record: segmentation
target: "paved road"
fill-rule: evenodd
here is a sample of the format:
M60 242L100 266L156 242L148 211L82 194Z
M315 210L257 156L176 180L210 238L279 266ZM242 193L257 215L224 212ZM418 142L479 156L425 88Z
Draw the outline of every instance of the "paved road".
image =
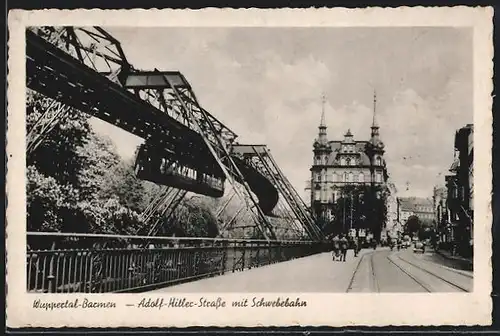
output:
M460 271L437 262L432 253L420 254L414 254L411 250L397 251L391 251L387 249L363 250L356 259L350 250L346 262L334 262L329 252L253 269L242 272L234 273L157 290L153 292L303 292L416 292L460 292L472 290L472 272Z

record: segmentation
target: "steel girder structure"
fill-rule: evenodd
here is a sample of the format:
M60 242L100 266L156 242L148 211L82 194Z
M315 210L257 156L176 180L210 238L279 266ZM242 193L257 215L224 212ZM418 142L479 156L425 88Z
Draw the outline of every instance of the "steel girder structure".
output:
M110 81L121 86L122 76L130 71L132 67L128 62L119 42L104 30L99 27L76 28L72 27L29 27L26 32L27 44L27 87L35 90L45 96L41 106L46 108L28 132L27 137L27 153L28 157L40 144L50 132L73 108L85 113L99 117L96 113L102 103L97 99L91 99L78 105L68 104L68 98L76 98L71 95L65 96L58 92L56 88L47 88L47 83L38 83L42 66L45 70L56 70L50 67L55 66L56 62L42 62L50 57L44 58L43 53L52 50L44 41L59 49L81 64L104 76ZM148 234L153 235L158 231L159 215L167 216L173 212L185 195L186 191L170 187L162 187L161 191L142 214L142 218L146 223L152 221ZM79 87L89 91L93 91L92 87L87 87L66 77L62 74L58 77L59 81L66 79L72 87ZM109 113L104 112L109 118L100 118L120 127L120 119L113 120ZM147 131L137 130L132 126L131 133L144 137ZM70 63L68 57L65 63ZM43 55L39 59L35 56ZM51 59L57 59L57 55Z
M277 164L270 151L265 145L234 145L233 152L241 157L245 158L248 164L252 165L271 180L283 198L285 205L282 212L289 215L292 214L291 219L297 220L306 232L310 239L315 240L320 240L324 238L322 232L318 227L303 201L283 173Z
M139 89L135 86L125 86L129 89L138 90L142 89L155 90L157 97L164 97L158 100L172 103L164 106L166 112L179 117L188 127L196 131L201 135L206 146L217 162L231 185L235 193L249 211L255 224L260 230L265 239L276 241L277 237L271 224L261 208L258 201L241 171L231 155L231 148L236 137L235 133L231 131L216 119L200 105L191 87L182 75L180 81L176 82L171 78L170 73L164 73L155 69L154 73L139 73L145 81L155 83L150 86L144 83Z
M206 152L211 154L233 186L236 193L244 202L250 210L257 225L266 239L276 239L273 229L251 191L242 173L230 155L230 149L236 135L200 106L189 84L179 72L136 72L126 59L118 41L99 27L87 28L59 27L61 28L44 27L27 30L27 86L32 89L81 111L97 117L145 139L156 141L167 149L173 151L187 142L191 144L191 150L202 158L209 159ZM137 110L147 114L147 120L142 119ZM201 146L197 135L201 135L205 147ZM237 188L236 181L242 185L242 189ZM121 111L118 116L116 110ZM129 93L139 99L135 99Z
M97 71L100 69L110 74L108 78L116 82L118 80L117 75L123 70L128 68L128 63L122 50L119 43L111 36L99 27L91 28L82 28L78 29L63 27L29 27L28 32L34 32L38 35L57 47L63 49L84 64ZM29 131L27 137L27 156L29 157L36 149L44 139L54 128L70 111L71 107L55 99L45 97L44 101L42 105L45 105L45 111L35 123ZM82 37L85 42L81 41Z

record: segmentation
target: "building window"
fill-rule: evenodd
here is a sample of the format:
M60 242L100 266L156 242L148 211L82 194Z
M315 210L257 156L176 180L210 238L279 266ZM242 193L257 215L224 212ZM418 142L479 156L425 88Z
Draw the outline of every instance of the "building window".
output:
M315 200L318 201L320 200L320 191L319 190L315 192Z
M354 174L353 173L349 173L349 182L353 182L354 176Z
M338 182L338 177L336 173L333 173L332 178L333 182Z
M358 178L359 176L358 175L354 175L354 182L358 182Z
M377 173L376 176L376 182L380 183L381 181L382 183L382 177L381 173Z
M345 164L345 160L343 157L340 162L343 167Z
M361 173L359 175L359 182L363 182L362 183L364 182L364 175L365 174Z
M316 180L319 182L321 182L321 176L319 174L316 176Z
M376 163L378 166L382 166L382 160L379 156L376 161Z

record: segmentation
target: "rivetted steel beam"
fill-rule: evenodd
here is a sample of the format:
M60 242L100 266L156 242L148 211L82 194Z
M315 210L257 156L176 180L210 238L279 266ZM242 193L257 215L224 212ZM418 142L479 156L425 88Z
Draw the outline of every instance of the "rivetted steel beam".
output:
M26 35L26 54L27 86L32 89L81 111L99 118L145 139L149 143L160 147L164 146L186 165L198 160L204 169L207 165L219 168L228 176L243 185L246 192L241 199L247 206L266 239L277 239L273 229L267 220L264 209L271 211L278 201L277 192L272 183L255 168L247 165L244 160L234 160L229 148L237 136L201 107L191 89L179 86L162 73L158 72L167 84L165 91L171 90L175 101L181 105L180 109L196 127L192 128L172 118L168 113L169 107L162 110L152 103L131 91L142 91L122 87L130 72L123 72L119 83L114 82L86 64L32 32L28 31ZM128 84L133 85L143 85L149 83L160 85L151 77L136 77ZM258 195L258 203L251 191Z
M77 60L28 30L26 39L27 59L27 86L32 89L79 110L99 118L160 146L180 154L186 151L190 153L184 159L191 161L194 157L205 165L218 166L198 133L171 118L166 114L146 102L139 99L131 93L81 63Z
M267 149L266 145L250 145L234 144L236 145L232 145L232 154L234 154L253 157L256 156L256 151L261 155L266 155L267 153Z

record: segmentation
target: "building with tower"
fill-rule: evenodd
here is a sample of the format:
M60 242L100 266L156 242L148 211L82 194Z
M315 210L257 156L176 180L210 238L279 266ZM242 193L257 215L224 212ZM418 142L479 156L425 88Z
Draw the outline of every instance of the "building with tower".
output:
M311 178L308 188L310 192L311 210L322 227L334 221L342 225L342 231L371 225L367 223L362 224L368 215L361 210L362 206L366 201L366 195L352 194L351 190L387 190L388 174L384 157L385 149L380 137L379 128L376 118L376 94L374 94L373 120L371 128L371 136L369 140L356 140L349 128L340 140L329 140L325 118L325 98L323 97L323 104L318 136L313 143L313 164L311 168Z

